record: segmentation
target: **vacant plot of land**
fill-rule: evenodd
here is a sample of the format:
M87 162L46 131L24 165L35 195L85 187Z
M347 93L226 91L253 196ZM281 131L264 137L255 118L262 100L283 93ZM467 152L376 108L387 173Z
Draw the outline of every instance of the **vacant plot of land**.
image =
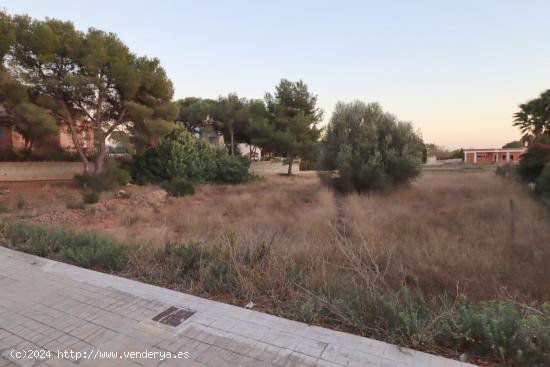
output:
M476 299L492 298L504 296L543 300L550 299L550 286L546 260L550 254L550 210L534 199L527 189L515 183L500 179L491 172L427 172L410 187L383 194L339 197L321 186L317 177L311 174L293 177L269 176L264 180L237 186L203 185L196 196L182 198L166 198L159 188L132 186L126 189L131 198L119 199L114 192L102 194L102 201L83 210L65 208L67 203L79 201L82 191L67 183L21 183L0 185L10 191L0 196L0 200L10 211L31 221L87 229L100 230L128 243L156 247L163 246L165 242L198 242L208 246L225 241L230 233L237 242L267 245L284 261L301 259L310 266L318 266L320 272L349 262L353 251L364 251L392 285L417 281L425 292L437 294L443 291L458 291ZM18 204L25 209L16 210Z
M547 260L550 256L550 210L520 184L504 180L485 170L426 172L410 186L381 194L340 196L322 187L316 175L302 174L295 177L269 176L262 180L238 186L202 185L194 197L167 198L160 188L132 186L125 189L126 194L104 193L101 202L81 209L67 209L81 197L81 191L69 184L37 183L2 185L8 190L0 198L9 213L29 221L105 233L132 247L129 267L123 272L126 276L243 305L251 300L260 309L313 323L320 323L425 349L434 349L434 339L446 354L457 355L467 342L453 352L453 343L440 340L445 331L433 327L464 297L473 302L488 300L508 300L539 315L543 301L550 301L550 285ZM436 315L425 319L422 313L430 312Z

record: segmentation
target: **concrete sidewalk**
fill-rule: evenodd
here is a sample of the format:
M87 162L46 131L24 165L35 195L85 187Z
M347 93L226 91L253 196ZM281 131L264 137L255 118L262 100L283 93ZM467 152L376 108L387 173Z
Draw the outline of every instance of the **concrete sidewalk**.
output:
M365 338L305 324L118 277L92 271L25 254L0 247L0 366L191 366L277 366L281 367L300 366L385 366L390 367L421 366L426 367L447 366L454 367L471 365Z

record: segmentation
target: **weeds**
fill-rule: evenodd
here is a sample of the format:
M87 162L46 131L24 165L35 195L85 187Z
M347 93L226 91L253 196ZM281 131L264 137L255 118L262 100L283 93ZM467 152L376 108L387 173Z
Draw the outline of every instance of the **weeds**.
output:
M147 222L163 229L148 235L149 244L126 249L127 259L119 274L151 283L240 305L253 301L262 310L312 324L327 326L476 363L511 366L548 366L550 346L549 301L550 283L546 282L549 234L546 225L550 219L548 209L535 200L525 188L512 182L497 179L492 172L444 173L427 172L409 188L385 194L339 196L319 186L318 178L294 177L291 181L278 176L250 183L245 187L206 185L197 193L197 203L184 199L151 206L157 212L162 210L162 215L146 215ZM63 250L72 247L70 242L49 240L54 234L33 235L32 241L12 241L49 257L100 268L108 259L101 251ZM131 230L123 228L120 236L130 243L139 239L140 226ZM120 209L121 217L138 213Z
M16 206L18 210L21 210L25 208L26 206L26 202L23 196L19 195L17 201Z
M84 193L83 194L83 202L86 204L94 204L98 202L99 202L100 197L98 193L93 191L88 191Z
M11 247L35 255L57 259L88 268L101 269L115 271L123 270L126 266L128 261L128 248L108 238L89 232L78 233L59 228L51 228L47 226L28 224L22 222L3 220L0 224L0 231Z
M136 225L140 220L142 218L138 215L128 215L130 216L126 216L122 221L123 225L128 226L128 227Z
M66 208L68 209L83 210L85 209L85 205L83 202L79 201L73 200L66 202Z
M233 232L225 231L216 245L206 245L198 242L180 243L167 242L163 248L156 250L135 250L93 233L76 233L62 229L5 220L0 223L0 233L14 248L37 255L57 259L88 268L130 272L151 283L179 287L197 292L231 295L237 300L264 299L276 313L311 323L331 324L355 333L423 349L435 348L460 351L462 361L482 359L500 364L507 363L530 366L544 366L550 364L550 303L542 305L541 310L523 307L511 301L472 302L462 295L426 299L419 288L403 286L397 293L386 287L373 286L385 283L385 273L379 272L368 280L358 274L364 266L371 266L375 260L370 254L365 256L371 260L364 263L348 254L349 266L338 271L327 269L319 283L316 267L304 267L295 262L284 264L274 254L269 243L245 242ZM341 251L350 244L340 245Z
M311 323L331 324L355 333L421 349L442 348L461 351L461 360L476 360L480 358L498 363L512 362L519 365L542 366L550 362L550 304L542 306L544 311L525 310L512 301L499 301L475 303L460 294L450 294L435 298L426 298L417 286L403 286L396 292L384 285L386 275L379 264L378 271L371 270L368 278L357 274L364 270L363 266L372 268L379 260L369 253L359 260L348 254L346 270L326 270L321 283L314 281L317 275L315 269L288 265L280 271L281 258L275 258L270 245L265 243L247 243L230 231L225 231L214 247L194 242L186 244L169 243L155 253L156 272L159 277L154 281L150 274L141 274L150 281L178 285L199 293L228 294L240 300L269 299L270 310L278 310L279 314ZM350 243L341 244L341 252Z
M116 162L108 161L104 173L98 174L81 174L83 175L78 174L74 176L74 181L79 185L86 189L95 191L96 192L102 192L111 190L119 186L126 186L131 180L131 176L129 172L117 166Z

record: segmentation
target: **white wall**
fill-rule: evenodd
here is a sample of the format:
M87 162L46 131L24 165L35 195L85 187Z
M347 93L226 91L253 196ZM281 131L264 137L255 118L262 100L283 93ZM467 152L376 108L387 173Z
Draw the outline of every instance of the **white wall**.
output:
M75 174L81 174L83 171L83 164L80 162L0 162L0 182L5 181L31 181L54 180L68 180L73 178Z

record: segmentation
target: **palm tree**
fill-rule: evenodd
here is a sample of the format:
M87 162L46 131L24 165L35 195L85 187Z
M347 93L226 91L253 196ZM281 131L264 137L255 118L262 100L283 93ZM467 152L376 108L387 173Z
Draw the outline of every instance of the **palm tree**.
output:
M530 143L537 137L543 134L547 134L550 135L550 89L544 92L537 98L520 105L520 111L514 114L514 121L513 125L519 127L523 135L521 140Z

